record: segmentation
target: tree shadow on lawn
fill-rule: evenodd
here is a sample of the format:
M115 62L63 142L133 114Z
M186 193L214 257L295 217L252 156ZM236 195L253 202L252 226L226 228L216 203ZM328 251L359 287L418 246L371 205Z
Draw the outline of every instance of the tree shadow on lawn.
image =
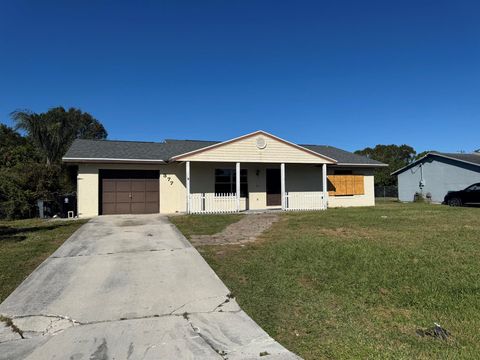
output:
M60 227L68 225L67 223L55 223L57 224L42 225L26 227L20 227L8 226L0 225L0 242L19 242L23 241L27 239L27 234L40 231L47 231L56 229Z

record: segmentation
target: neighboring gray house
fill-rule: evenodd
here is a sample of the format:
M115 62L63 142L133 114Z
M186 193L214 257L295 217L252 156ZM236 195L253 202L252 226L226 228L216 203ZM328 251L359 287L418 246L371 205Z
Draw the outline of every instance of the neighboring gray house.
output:
M432 202L439 203L443 202L444 198L448 191L454 191L461 190L472 184L480 182L480 153L475 152L470 154L456 153L443 153L431 152L420 159L392 173L398 176L398 192L399 200L405 202L410 202L414 200L415 193L420 193L425 196L430 195Z

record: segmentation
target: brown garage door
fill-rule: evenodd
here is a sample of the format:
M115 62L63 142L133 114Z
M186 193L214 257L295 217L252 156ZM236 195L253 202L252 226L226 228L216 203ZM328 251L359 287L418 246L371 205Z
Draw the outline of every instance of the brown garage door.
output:
M101 206L100 213L105 215L110 214L138 214L159 213L159 171L153 171L114 170L100 170L100 176L101 180L100 184L101 188Z

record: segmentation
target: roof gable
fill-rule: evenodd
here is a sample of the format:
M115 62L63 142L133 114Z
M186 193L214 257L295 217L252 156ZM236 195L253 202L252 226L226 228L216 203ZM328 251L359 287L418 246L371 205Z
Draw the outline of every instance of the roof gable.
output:
M250 162L273 163L289 162L304 163L320 163L335 164L336 160L316 152L312 150L290 142L263 131L257 131L252 133L236 138L212 145L173 157L172 160L183 161L211 161L234 162Z
M480 154L473 153L469 154L459 153L448 153L430 152L421 158L391 173L391 175L397 175L401 173L418 164L427 158L437 156L443 158L465 163L476 166L480 166Z

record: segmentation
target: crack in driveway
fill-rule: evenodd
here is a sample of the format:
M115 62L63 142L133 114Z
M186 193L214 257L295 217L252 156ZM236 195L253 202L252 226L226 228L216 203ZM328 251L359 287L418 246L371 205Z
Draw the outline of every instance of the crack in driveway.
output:
M129 321L151 319L155 318L176 317L182 317L188 320L188 316L184 315L187 313L175 314L176 308L173 312L162 314L157 314L141 316L127 317L123 317L116 319L103 320L86 322L78 321L66 316L47 314L37 314L14 316L7 318L12 321L12 325L19 331L19 334L28 334L31 336L25 336L21 335L22 339L30 338L34 336L48 336L55 335L74 326L87 326L105 323L112 323L122 321ZM52 319L43 332L29 329L22 329L15 324L19 320L33 319L34 318L45 318ZM59 327L54 331L48 331L55 328L53 322L64 320L68 321L72 325ZM189 315L194 314L207 314L214 313L215 309L211 311L200 311L188 313ZM237 313L243 311L239 309L235 310L223 311L226 313ZM1 341L0 343L16 340L19 339L11 339L13 340ZM182 307L188 304L186 302Z
M216 309L220 307L224 304L229 301L229 297L228 299L229 294L225 295L227 296L215 296L207 297L199 299L196 299L185 303L171 311L170 314L171 315L175 313L186 306L197 302L218 298L224 299L223 298L227 297L227 299L223 301L212 310L211 312L215 311ZM204 312L207 313L209 312Z
M80 325L80 323L66 316L37 314L35 315L27 315L13 316L9 318L12 325L12 330L13 330L20 334L22 339L28 339L41 336L54 335L74 326ZM13 339L8 339L3 342L0 336L0 343L11 341Z
M185 250L185 248L161 248L163 249L159 249L137 250L122 251L110 252L101 253L87 254L65 255L61 256L55 255L50 256L51 259L58 259L69 258L82 257L105 256L113 255L118 254L134 254L138 253L159 252L168 252L168 251L172 252L181 250Z
M186 319L194 332L213 350L224 360L228 360L227 354L228 354L226 351L217 349L214 344L213 341L208 338L208 337L201 333L200 329L194 326L192 322L187 318Z
M9 328L12 333L12 335L14 334L18 334L18 337L19 335L21 339L24 339L23 331L16 326L13 322L12 318L1 315L0 316L0 322L4 323L5 327ZM14 339L9 339L12 340ZM0 343L2 342L1 340Z

